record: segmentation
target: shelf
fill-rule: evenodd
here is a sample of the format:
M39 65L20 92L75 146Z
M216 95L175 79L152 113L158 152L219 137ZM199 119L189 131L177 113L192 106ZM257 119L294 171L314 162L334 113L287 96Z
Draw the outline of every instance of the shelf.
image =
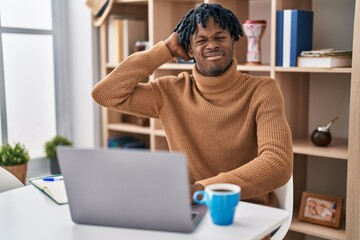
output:
M299 221L296 217L294 217L291 224L290 229L290 231L298 232L318 237L331 240L345 240L346 238L346 233L344 228L336 229L322 226L310 223L303 222Z
M348 158L348 148L347 139L335 139L337 138L333 139L330 145L326 147L320 147L316 146L308 139L294 139L293 142L293 152L297 154L302 154L307 155L324 157L340 159L347 160Z
M159 67L159 69L174 70L192 70L194 66L194 64L192 63L167 63L163 64L163 65Z
M352 72L352 68L307 68L301 67L303 68L295 67L275 67L275 72L291 72L314 73L350 73ZM159 69L172 70L191 70L193 69L194 65L193 63L166 63L159 67ZM261 72L270 71L273 69L270 65L258 65L260 66L253 65L238 65L237 68L238 71L257 71ZM106 68L110 69L114 69L117 65L118 64L107 63Z
M148 1L146 0L115 0L115 3L119 4L123 3L127 3L142 4L148 4Z
M150 128L148 127L142 127L131 124L123 123L114 123L110 124L107 124L107 129L109 130L126 132L133 133L146 134L150 134L151 132Z
M290 67L286 68L282 67L275 67L275 72L292 72L315 73L350 73L352 72L352 68L328 68L330 69L324 68L306 68ZM195 64L191 63L166 63L159 67L158 69L169 70L192 70ZM272 69L273 68L269 65L261 65L257 66L251 65L238 65L237 68L238 71L257 71L262 72L271 71ZM117 65L118 64L107 63L106 68L110 69L114 69Z
M158 69L175 70L192 70L194 66L194 64L192 63L167 63L163 65ZM271 71L271 67L268 65L238 65L237 68L238 71Z
M350 73L352 72L352 68L346 68L348 67L340 68L319 68L293 67L275 67L275 71L278 72L297 72L316 73Z
M166 137L165 131L163 130L154 130L154 134L155 136Z
M270 65L238 65L237 68L238 71L258 71L260 72L271 71L271 69L272 69Z
M115 69L114 68L118 65L116 64L110 63L106 63L105 67L109 70Z

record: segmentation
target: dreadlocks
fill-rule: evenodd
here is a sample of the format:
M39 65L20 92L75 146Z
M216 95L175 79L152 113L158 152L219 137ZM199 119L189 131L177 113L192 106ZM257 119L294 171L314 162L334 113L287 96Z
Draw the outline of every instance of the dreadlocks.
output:
M215 22L219 24L223 29L229 29L231 35L235 41L239 41L239 35L243 36L241 25L239 21L235 15L229 10L223 7L219 4L209 4L203 3L198 7L189 11L180 21L173 31L179 33L179 43L185 47L186 52L188 51L190 43L190 36L194 34L197 24L201 24L206 29L206 22L209 17L213 17Z

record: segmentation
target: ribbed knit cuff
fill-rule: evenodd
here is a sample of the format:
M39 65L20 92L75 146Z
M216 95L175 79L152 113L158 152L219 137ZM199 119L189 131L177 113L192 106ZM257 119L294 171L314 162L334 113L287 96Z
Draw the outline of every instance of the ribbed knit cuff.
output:
M197 182L194 183L196 184L200 184L205 187L211 184L221 183L225 183L227 182L223 177L222 179L221 174L219 174L219 175L209 178L197 181Z

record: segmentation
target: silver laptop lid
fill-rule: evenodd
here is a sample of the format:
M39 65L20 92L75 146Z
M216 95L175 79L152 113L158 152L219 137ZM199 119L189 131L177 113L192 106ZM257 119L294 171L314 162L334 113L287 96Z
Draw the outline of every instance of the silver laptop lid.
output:
M147 150L96 149L83 149L67 147L58 147L57 152L61 171L64 177L72 219L75 223L158 230L184 232L192 232L195 227L191 219L191 209L189 192L188 173L185 155L180 153L160 152L151 152ZM196 223L198 223L206 210L202 209L198 215Z

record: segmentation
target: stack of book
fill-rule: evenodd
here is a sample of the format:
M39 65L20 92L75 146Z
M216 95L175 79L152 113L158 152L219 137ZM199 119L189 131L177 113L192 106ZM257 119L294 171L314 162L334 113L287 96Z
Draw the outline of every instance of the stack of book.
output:
M350 50L344 50L324 49L320 49L322 50L303 51L298 58L298 66L301 67L314 67L323 68L344 67L350 67L352 62L352 51Z
M300 54L303 51L312 49L313 23L313 12L304 10L292 9L290 10L278 10L276 16L276 66L291 67L297 66L297 58Z

